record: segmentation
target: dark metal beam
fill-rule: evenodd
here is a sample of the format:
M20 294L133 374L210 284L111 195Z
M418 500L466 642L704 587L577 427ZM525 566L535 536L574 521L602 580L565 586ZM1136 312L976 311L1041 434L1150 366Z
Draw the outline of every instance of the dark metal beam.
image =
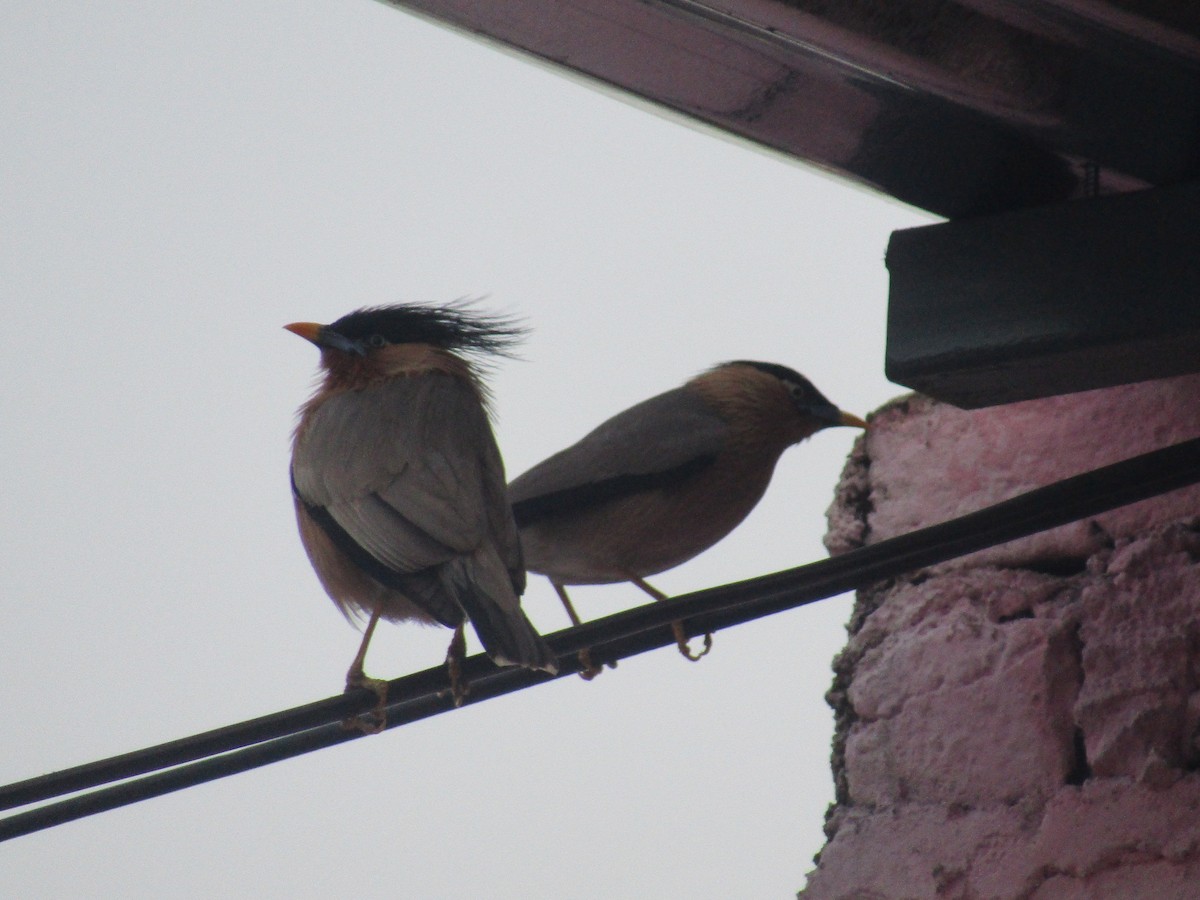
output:
M885 369L890 379L947 402L972 408L1200 371L1200 182L898 231L892 235L886 258L891 280Z
M949 219L1039 205L1099 192L1110 193L1200 179L1200 17L1187 11L1156 17L1104 0L745 0L545 0L383 0L388 3L541 61L557 71L603 83L659 107L832 171Z

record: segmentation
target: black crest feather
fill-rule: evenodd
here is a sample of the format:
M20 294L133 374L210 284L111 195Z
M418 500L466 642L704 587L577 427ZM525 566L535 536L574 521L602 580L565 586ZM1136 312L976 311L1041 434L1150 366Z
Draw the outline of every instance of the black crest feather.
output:
M439 306L426 306L414 304L401 304L362 308L346 315L326 327L352 341L362 341L376 334L381 335L389 344L426 343L443 349L510 356L512 347L526 334L526 329L514 318L475 312L466 302Z

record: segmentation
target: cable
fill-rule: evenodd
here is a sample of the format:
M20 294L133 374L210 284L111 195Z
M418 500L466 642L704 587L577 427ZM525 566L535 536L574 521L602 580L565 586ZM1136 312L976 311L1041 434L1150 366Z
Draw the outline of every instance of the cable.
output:
M546 639L559 658L559 676L512 667L499 669L480 654L463 661L463 678L470 684L467 705L578 672L577 651L590 647L594 663L615 661L675 643L669 623L681 619L688 636L697 636L767 616L1150 497L1200 481L1200 438L1142 455L1040 488L965 516L794 569L674 598L669 604L652 603L552 634ZM139 775L144 777L0 819L0 841L361 737L361 733L341 727L342 720L371 710L376 700L370 691L360 690L160 745L1 787L0 808L13 808ZM454 709L444 665L390 681L386 728L393 728Z

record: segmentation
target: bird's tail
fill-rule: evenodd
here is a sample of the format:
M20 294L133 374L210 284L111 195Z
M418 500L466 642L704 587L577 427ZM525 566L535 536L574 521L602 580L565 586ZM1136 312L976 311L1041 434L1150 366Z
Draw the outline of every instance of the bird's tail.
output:
M556 674L558 670L556 657L521 609L520 600L513 589L509 573L493 548L485 547L470 556L460 557L444 565L441 571L442 583L459 604L470 620L488 656L498 665L517 665Z

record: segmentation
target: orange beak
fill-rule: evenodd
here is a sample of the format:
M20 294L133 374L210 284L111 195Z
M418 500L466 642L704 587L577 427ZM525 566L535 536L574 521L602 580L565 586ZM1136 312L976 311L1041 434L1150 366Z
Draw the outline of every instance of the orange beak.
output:
M324 326L318 323L304 322L296 322L284 326L284 328L316 345L320 345L319 337L320 333Z
M868 427L867 422L860 418L852 414L845 412L840 412L839 421L841 425L856 427L867 429Z

